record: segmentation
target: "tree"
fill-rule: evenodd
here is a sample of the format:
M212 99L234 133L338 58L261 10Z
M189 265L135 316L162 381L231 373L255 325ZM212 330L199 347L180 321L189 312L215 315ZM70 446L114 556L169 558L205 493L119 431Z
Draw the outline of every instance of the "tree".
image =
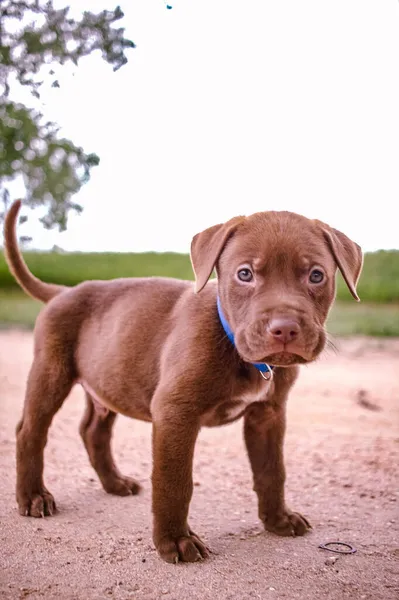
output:
M10 200L9 183L22 177L26 193L23 202L32 207L45 204L48 212L41 220L45 228L58 227L60 231L66 230L68 214L71 210L82 212L82 206L72 201L72 197L90 177L91 168L99 164L99 157L93 153L88 154L70 140L63 138L59 135L59 128L55 123L47 121L36 106L40 101L40 89L46 76L52 78L52 87L59 87L56 70L59 66L71 63L77 66L82 58L100 50L102 58L116 71L127 62L125 50L136 47L132 41L124 37L124 28L118 28L113 25L124 16L119 6L111 11L105 10L97 14L85 12L77 19L71 17L69 7L54 9L53 0L0 0L0 87L1 91L0 108L0 201L3 205L0 217L1 222ZM32 107L13 101L10 97L14 88L20 86L28 89L32 96Z

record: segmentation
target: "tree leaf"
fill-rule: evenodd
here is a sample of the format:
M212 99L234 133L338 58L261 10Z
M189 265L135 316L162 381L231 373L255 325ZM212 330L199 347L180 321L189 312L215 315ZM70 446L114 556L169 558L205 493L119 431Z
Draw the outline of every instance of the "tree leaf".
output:
M9 183L18 179L23 181L25 188L24 203L32 207L43 205L47 206L47 214L41 219L46 228L58 227L61 231L67 227L69 211L79 212L84 208L70 200L90 178L91 169L99 164L99 157L94 153L87 153L70 140L59 137L59 127L54 123L45 120L39 111L11 100L16 81L30 90L32 97L40 100L39 89L47 72L53 79L52 88L60 88L57 67L70 63L78 66L82 58L98 51L103 59L116 71L128 61L126 52L136 45L126 37L124 28L114 26L124 15L120 7L95 13L86 11L76 19L69 16L69 7L54 8L53 0L0 0L0 88L5 91L0 99L0 202L2 206L1 222L10 203ZM16 20L20 25L15 28Z

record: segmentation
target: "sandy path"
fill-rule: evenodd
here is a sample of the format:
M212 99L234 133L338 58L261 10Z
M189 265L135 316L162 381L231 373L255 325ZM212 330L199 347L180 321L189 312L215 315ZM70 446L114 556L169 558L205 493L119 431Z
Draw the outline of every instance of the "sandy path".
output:
M303 538L285 539L263 532L257 517L256 504L242 438L242 423L202 432L197 445L194 477L196 484L191 509L191 524L215 553L202 564L170 566L160 560L152 547L150 520L150 425L119 417L114 444L118 465L125 474L133 474L143 483L144 491L139 497L117 498L104 493L91 468L76 430L83 408L82 392L77 387L54 420L46 452L45 479L60 508L57 516L41 520L18 517L14 498L15 464L14 428L21 412L25 381L31 358L32 338L30 333L4 332L0 334L0 464L1 471L0 504L0 598L125 599L207 600L212 599L341 599L387 600L399 598L399 494L398 475L399 453L399 340L356 339L339 342L339 354L325 354L317 364L304 368L290 399L286 450L288 504L304 513L311 521L315 530ZM336 539L349 542L358 548L356 555L340 556L333 566L324 563L333 554L317 549L320 543ZM367 390L368 398L380 410L371 410L356 402L358 389Z

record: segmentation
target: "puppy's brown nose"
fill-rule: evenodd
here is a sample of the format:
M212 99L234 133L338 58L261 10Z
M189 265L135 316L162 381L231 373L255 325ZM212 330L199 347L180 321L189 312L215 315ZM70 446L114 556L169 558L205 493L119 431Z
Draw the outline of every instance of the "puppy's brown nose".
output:
M268 333L276 340L282 343L286 344L294 340L298 337L300 330L299 324L295 321L290 319L280 318L276 318L271 320L268 326Z

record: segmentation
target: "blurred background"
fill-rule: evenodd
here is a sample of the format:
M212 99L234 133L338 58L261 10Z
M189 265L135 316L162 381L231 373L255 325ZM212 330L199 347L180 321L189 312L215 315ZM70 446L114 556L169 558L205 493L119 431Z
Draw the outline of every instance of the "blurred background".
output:
M117 6L110 1L86 0L84 6L78 1L2 0L0 7L0 220L13 199L24 198L23 218L19 230L27 262L39 278L72 285L84 279L156 274L192 279L188 252L192 236L202 229L236 215L265 210L291 210L324 221L346 233L366 250L364 271L359 288L362 305L352 302L339 279L338 302L331 315L329 329L334 334L399 335L399 176L399 35L399 3L393 0L277 1L178 0L168 4L162 0L129 0ZM21 294L0 258L0 324L32 326L40 305Z

